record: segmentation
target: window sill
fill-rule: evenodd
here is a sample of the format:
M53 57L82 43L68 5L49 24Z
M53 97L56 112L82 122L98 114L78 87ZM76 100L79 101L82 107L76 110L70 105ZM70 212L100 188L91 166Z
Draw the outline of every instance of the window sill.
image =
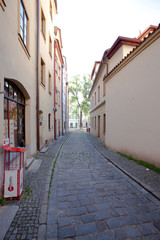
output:
M5 10L6 4L4 0L0 0L0 7L1 7L4 12Z
M43 37L46 44L46 39L45 34L41 31Z
M23 49L27 56L30 61L30 57L31 57L27 48L25 45L21 36L19 32L18 34L18 39L20 43L23 48Z
M40 84L45 90L45 84L41 82Z

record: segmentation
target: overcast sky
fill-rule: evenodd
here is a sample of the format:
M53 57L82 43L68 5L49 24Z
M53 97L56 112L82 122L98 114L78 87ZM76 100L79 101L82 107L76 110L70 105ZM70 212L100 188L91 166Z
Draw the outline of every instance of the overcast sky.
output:
M118 36L131 37L138 37L140 31L142 32L150 25L158 25L160 22L160 0L57 0L58 8L58 14L56 17L56 25L61 29L63 49L63 55L65 55L67 59L69 81L74 75L81 74L91 74L93 67L95 61L100 61L105 50L111 47Z

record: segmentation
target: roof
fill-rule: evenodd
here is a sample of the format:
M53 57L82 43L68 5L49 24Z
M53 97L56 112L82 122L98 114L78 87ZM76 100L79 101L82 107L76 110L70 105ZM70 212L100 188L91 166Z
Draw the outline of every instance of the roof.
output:
M143 38L145 37L150 33L152 33L156 28L157 30L157 26L151 25L146 29L139 35L137 39L141 40L145 39Z
M130 38L119 36L116 40L112 46L108 51L105 56L106 57L109 59L114 55L119 48L123 45L136 46L140 44L140 40L136 38Z
M124 57L110 72L104 76L103 80L104 80L110 75L111 75L112 72L116 70L114 69L117 69L119 65L120 65L139 48L146 40L152 36L154 32L156 32L159 28L160 30L160 22L157 28L155 25L154 28L152 25L146 29L138 38L140 38L141 39L139 45L138 45L134 48L133 49L133 50L128 53L127 56ZM153 27L151 32L150 30L149 32L149 29L152 29L150 27Z
M99 61L95 61L91 75L91 80L92 80L97 66L100 65L101 62Z

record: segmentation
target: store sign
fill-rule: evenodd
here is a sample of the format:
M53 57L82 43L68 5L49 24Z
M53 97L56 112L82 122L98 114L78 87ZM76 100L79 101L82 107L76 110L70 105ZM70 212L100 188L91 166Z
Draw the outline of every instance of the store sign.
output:
M9 138L7 138L3 140L3 146L9 146Z

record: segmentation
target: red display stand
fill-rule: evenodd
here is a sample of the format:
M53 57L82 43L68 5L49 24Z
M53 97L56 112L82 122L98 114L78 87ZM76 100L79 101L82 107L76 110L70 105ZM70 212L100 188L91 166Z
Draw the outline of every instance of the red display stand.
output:
M23 186L24 166L24 154L26 151L26 149L24 148L20 148L10 147L9 144L9 139L5 139L4 142L3 146L4 152L4 166L3 185L3 194L4 198L9 199L20 199L21 196L23 192Z

